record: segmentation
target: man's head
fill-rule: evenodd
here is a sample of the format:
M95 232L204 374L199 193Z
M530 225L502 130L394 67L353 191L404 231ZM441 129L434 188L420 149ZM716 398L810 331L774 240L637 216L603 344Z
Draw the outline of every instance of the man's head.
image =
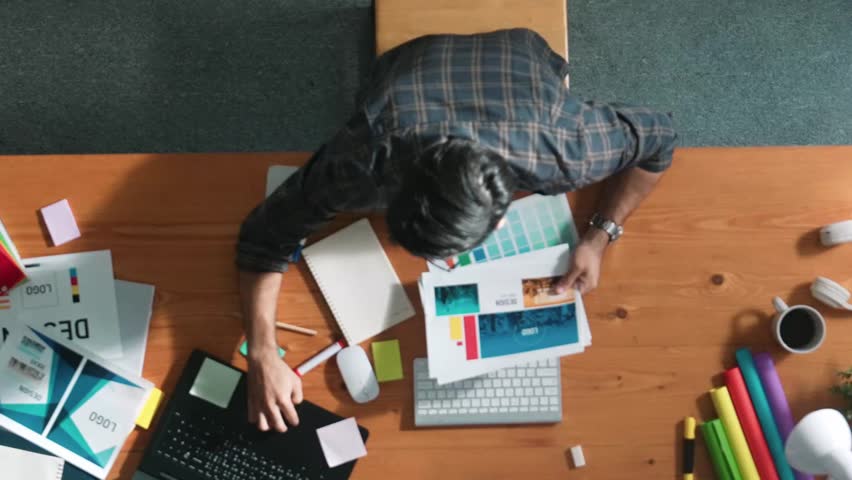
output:
M473 142L457 139L450 140L430 147L414 160L405 174L400 192L389 204L387 220L392 237L413 254L430 259L443 259L467 250L481 243L497 226L510 204L515 190L515 178L506 161L497 155L479 148Z

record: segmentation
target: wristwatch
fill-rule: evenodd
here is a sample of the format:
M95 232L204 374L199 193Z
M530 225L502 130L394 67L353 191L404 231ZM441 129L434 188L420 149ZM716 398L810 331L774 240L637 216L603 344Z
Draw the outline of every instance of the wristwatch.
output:
M609 219L604 217L598 213L594 213L589 222L589 226L603 230L609 237L609 242L611 243L619 239L625 231L622 226Z

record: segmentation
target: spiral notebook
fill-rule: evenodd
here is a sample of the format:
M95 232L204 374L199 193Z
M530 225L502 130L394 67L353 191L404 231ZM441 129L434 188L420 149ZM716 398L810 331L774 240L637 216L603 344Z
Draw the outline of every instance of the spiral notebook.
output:
M52 456L4 446L0 446L0 465L3 471L3 478L35 480L61 480L64 468L64 461L60 458Z
M415 310L368 220L363 218L332 235L311 245L303 250L303 256L349 345L355 345L415 315Z

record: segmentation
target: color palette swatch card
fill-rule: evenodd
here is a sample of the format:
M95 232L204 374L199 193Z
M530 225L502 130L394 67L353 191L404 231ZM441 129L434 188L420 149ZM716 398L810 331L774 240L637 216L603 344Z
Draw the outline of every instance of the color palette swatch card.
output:
M5 226L1 220L0 223L0 247L12 256L15 261L20 264L21 260L20 255Z
M9 325L16 321L35 326L54 330L62 337L92 351L96 351L105 358L115 359L123 356L111 254L108 250L24 259L23 262L29 281L8 292L8 308L0 311L0 328L8 329Z
M554 195L550 196L535 194L513 202L505 215L506 224L494 232L479 246L469 251L446 260L442 266L448 269L452 268L459 269L473 265L479 265L536 251L563 244L573 247L577 244L577 234L570 208L565 195ZM431 272L441 270L430 263L428 266Z
M58 331L16 323L9 328L9 336L0 349L0 426L7 429L98 478L106 478L143 408L153 387L151 383L115 365L93 353L60 339Z
M8 295L9 291L26 278L21 262L20 256L5 227L0 220L0 310L10 309Z
M489 266L486 275L474 268L450 273L424 273L419 283L424 308L430 376L440 384L461 380L510 366L583 352L591 343L587 317L578 293L572 289L558 294L553 287L567 270L567 258L560 263L523 263Z
M26 278L25 272L10 254L4 249L0 249L0 310L8 310L10 307L8 297L9 293L20 283Z

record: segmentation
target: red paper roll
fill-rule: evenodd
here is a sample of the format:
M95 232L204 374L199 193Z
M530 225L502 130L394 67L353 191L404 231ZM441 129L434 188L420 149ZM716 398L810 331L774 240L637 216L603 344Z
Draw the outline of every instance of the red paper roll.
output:
M753 406L741 372L739 368L731 368L724 373L724 378L747 442L760 476L761 480L779 480L775 466L762 430Z

